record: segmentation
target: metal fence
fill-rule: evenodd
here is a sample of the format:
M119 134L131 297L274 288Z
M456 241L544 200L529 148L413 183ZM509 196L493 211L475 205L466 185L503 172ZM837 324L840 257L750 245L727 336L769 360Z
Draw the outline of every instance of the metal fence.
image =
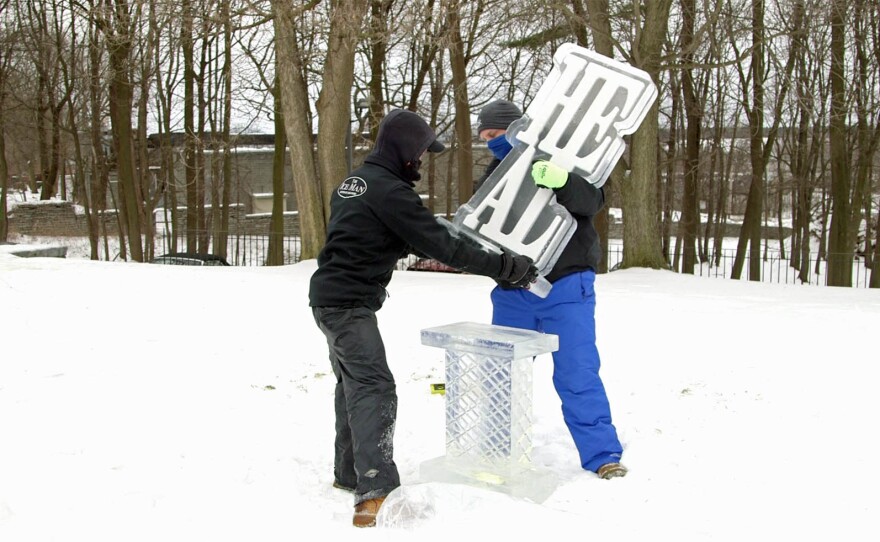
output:
M783 258L779 250L768 250L762 253L760 269L762 282L827 286L827 262L816 254L810 254L809 261L808 281L802 281L800 272L791 265L790 254L786 254L789 258ZM226 259L230 264L238 266L264 266L267 259L270 235L240 234L230 234L228 238ZM699 263L694 270L694 276L725 279L732 278L732 269L736 254L736 249L723 249L718 256L710 261ZM283 265L300 262L301 242L300 237L285 235L280 237L283 249ZM852 287L866 288L870 286L871 270L866 267L864 259L854 256ZM613 270L621 264L623 257L623 245L618 243L610 243L607 255L608 269ZM156 255L171 252L170 236L163 235L156 238ZM406 269L418 260L414 257L399 260L397 269L401 270ZM749 254L746 255L740 279L749 280ZM185 240L179 237L177 241L177 247L185 247ZM210 246L208 251L215 253Z
M270 235L244 234L229 234L227 239L226 254L226 259L232 266L265 266L269 252ZM284 265L297 263L300 259L301 247L301 239L297 236L281 235L280 239L282 247ZM170 235L165 234L156 237L156 255L185 251L186 241L185 236L178 236L175 243ZM216 250L211 240L208 242L207 253L220 254L224 251Z
M818 257L818 254L810 253L808 260L808 267L803 280L800 271L792 265L791 253L786 253L786 259L779 250L768 249L762 252L760 267L760 282L788 284L805 284L821 286L828 286L827 261ZM733 275L732 270L736 256L736 249L722 249L717 255L695 266L694 276L725 279L732 279ZM864 258L851 254L845 256L853 258L853 271L852 286L856 288L869 288L872 270L867 268ZM621 264L623 257L623 248L621 244L609 245L608 255L609 269L613 269ZM749 281L750 255L746 253L740 279Z

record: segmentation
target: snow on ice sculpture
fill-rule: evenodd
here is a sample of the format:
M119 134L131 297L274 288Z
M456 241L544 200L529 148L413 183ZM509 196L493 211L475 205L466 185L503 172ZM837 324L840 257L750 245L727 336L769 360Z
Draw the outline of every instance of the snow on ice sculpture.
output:
M563 44L554 55L554 67L522 117L509 126L507 137L513 149L469 201L458 209L453 220L453 225L467 235L531 258L542 275L550 271L576 228L576 223L567 210L557 203L553 191L536 187L529 174L533 160L544 159L575 173L599 188L604 184L626 147L622 136L633 133L641 123L657 96L657 89L646 72L573 44Z
M483 486L539 502L546 498L556 488L553 474L538 471L531 466L532 392L532 357L558 350L558 336L503 326L464 322L421 330L422 344L446 349L446 455L423 463L421 467L421 478L432 481L457 482Z

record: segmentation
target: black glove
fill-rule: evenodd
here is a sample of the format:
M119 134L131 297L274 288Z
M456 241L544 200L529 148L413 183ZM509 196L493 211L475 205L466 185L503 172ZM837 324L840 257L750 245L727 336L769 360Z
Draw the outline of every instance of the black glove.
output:
M538 276L538 271L530 257L518 255L514 256L504 251L501 256L502 260L502 264L500 272L496 279L501 285L517 288L528 288L530 284L536 281Z

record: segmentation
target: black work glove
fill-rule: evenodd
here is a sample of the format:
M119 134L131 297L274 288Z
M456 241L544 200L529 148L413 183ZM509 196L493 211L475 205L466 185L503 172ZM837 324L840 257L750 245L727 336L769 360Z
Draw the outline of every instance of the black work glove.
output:
M495 279L502 287L527 288L538 279L538 271L529 257L518 255L514 256L504 251L501 256L502 260L502 266L499 274Z

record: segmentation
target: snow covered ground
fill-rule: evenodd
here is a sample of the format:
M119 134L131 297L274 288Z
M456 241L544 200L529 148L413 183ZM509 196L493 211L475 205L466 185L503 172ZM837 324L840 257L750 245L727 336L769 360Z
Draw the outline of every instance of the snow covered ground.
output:
M562 480L554 493L540 505L485 489L419 480L419 465L444 453L444 397L430 393L430 383L443 381L443 351L420 344L420 329L462 321L489 322L491 280L482 277L426 272L397 272L389 287L390 297L378 315L400 399L394 451L406 493L413 500L431 498L433 512L402 527L355 531L358 538L389 540L498 540L564 536L587 540L877 540L880 509L880 447L874 419L880 408L876 382L880 297L876 290L765 284L684 276L669 272L632 269L597 278L599 344L605 381L630 474L608 482L580 469L551 384L552 360L545 354L534 362L533 462ZM307 306L308 279L315 268L314 259L286 267L183 267L51 258L24 259L0 253L0 541L302 540L304 536L333 540L351 533L352 495L332 488L333 382L324 342Z

